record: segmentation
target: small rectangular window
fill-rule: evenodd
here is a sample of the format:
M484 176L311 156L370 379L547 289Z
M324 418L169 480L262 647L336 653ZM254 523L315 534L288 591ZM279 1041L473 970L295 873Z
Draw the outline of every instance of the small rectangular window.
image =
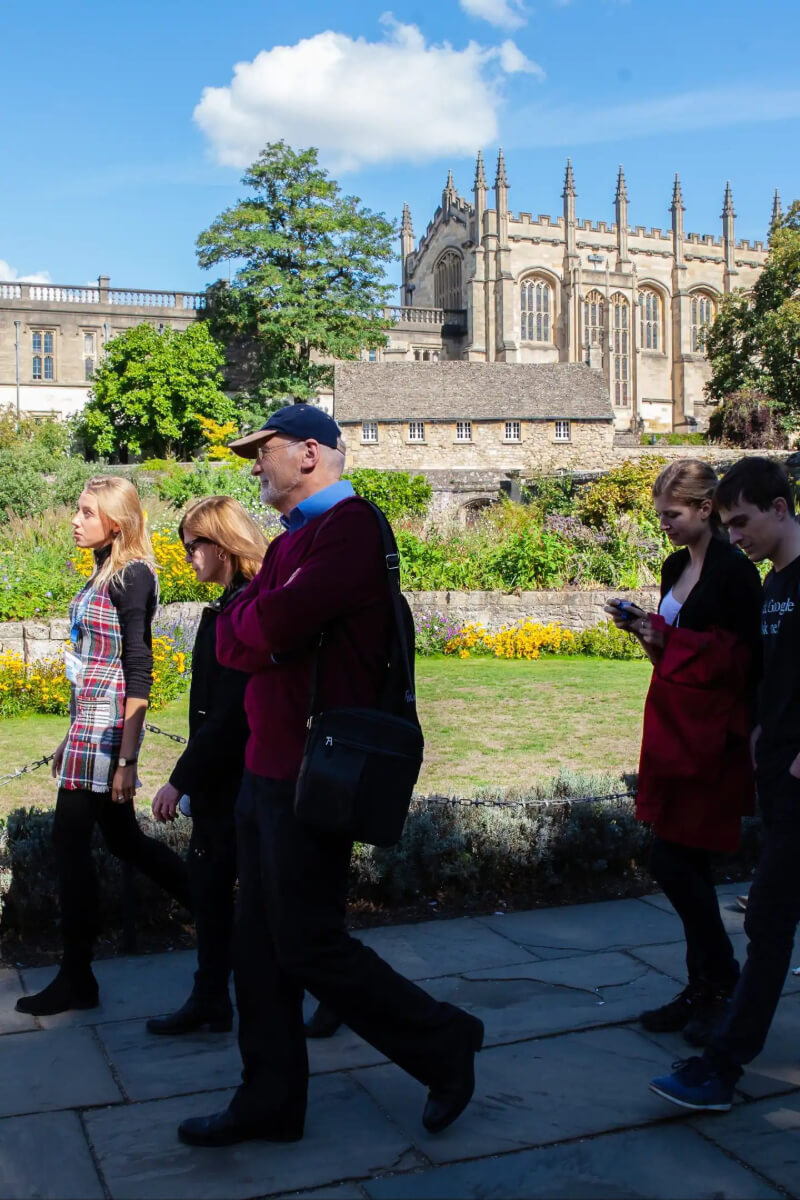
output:
M571 440L570 420L557 420L555 423L555 441L566 442Z
M505 421L505 434L504 441L517 442L521 441L521 421Z
M34 332L32 335L32 348L34 352L41 352L42 348L42 336L40 332Z
M95 352L95 335L92 333L84 333L84 354L87 356L93 356Z
M52 331L37 330L31 332L31 345L32 349L31 372L32 379L53 381L55 377L54 342L54 335Z
M368 350L368 362L377 362L378 357L376 349L373 348Z
M90 357L86 357L84 361L85 371L85 380L91 380L94 373L94 359Z
M409 422L408 433L408 439L412 442L423 442L425 439L425 427L423 421L416 420Z
M456 440L460 442L470 442L472 439L472 422L468 420L456 421Z
M34 355L32 361L32 379L37 380L42 378L42 360L40 355Z
M376 443L378 440L378 424L374 421L363 421L362 426L361 441L364 443Z
M44 359L44 376L45 380L54 380L54 361L52 355L46 355Z

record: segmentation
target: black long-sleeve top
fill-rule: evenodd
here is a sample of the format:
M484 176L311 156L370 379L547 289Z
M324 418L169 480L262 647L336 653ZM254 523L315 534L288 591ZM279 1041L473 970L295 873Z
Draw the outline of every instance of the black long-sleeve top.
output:
M126 697L149 700L153 678L152 625L157 599L156 580L152 570L142 561L137 560L128 564L123 568L121 581L113 580L109 585L109 596L117 611L122 633L122 666L126 690ZM94 555L98 568L104 563L110 554L110 545Z
M189 720L190 730L189 742L170 776L170 784L191 797L193 814L207 797L215 806L235 801L244 767L244 754L249 732L244 706L244 693L250 674L220 665L216 651L216 627L219 614L241 590L246 581L238 576L219 599L203 610L193 649Z

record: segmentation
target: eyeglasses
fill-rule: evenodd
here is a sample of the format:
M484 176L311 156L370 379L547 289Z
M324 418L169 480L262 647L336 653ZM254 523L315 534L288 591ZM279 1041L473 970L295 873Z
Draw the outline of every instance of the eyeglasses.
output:
M199 545L210 544L210 540L203 537L198 537L187 543L184 543L185 554L188 559L192 557Z
M260 463L264 461L268 456L280 450L299 443L301 439L292 439L294 440L281 442L273 447L269 447L269 445L265 444L259 447L256 454L256 461Z

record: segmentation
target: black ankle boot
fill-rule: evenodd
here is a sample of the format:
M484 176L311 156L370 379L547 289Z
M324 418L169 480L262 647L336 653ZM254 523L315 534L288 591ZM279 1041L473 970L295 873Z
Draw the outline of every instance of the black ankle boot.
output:
M229 997L225 996L214 1000L207 1000L197 996L193 993L182 1007L173 1013L162 1017L149 1019L146 1026L148 1032L160 1035L180 1035L192 1032L207 1026L210 1033L230 1032L233 1024L233 1010Z
M66 971L63 966L49 985L38 993L20 998L15 1005L16 1011L36 1016L53 1015L64 1011L96 1008L99 1003L99 991L97 982L90 968L78 974Z
M318 1039L330 1038L337 1032L341 1025L341 1021L335 1013L320 1002L310 1019L305 1024L305 1033L307 1038Z

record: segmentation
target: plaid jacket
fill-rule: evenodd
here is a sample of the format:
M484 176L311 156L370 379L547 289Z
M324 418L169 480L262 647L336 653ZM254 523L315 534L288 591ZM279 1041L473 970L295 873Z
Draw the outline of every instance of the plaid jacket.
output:
M109 593L108 584L90 579L72 601L69 613L74 649L81 659L82 677L80 685L72 684L70 702L70 725L58 783L66 789L83 789L102 793L110 790L122 737L126 692L122 661L123 639L118 613Z

